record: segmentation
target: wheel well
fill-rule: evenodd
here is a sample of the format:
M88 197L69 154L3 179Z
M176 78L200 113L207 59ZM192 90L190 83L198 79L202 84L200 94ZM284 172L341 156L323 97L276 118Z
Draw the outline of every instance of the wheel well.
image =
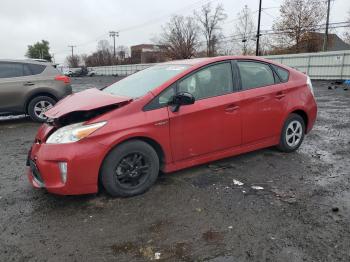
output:
M165 155L163 150L159 143L152 139L145 137L136 137L123 141L123 143L132 140L140 140L149 144L156 152L159 158L160 171L163 167L165 162Z
M119 143L109 150L107 154L105 156L101 164L98 176L98 186L99 190L104 187L103 186L101 180L100 171L104 160L112 149L120 145L120 144L134 140L140 140L150 145L156 152L159 158L160 169L161 171L164 166L165 162L165 155L163 150L159 143L152 139L147 137L134 137L127 139Z
M150 145L156 152L158 156L160 164L160 169L162 169L165 163L165 155L163 150L159 143L152 139L147 137L133 137L128 139L127 139L119 143L109 150L106 156L104 157L106 157L111 150L116 147L123 143L128 142L134 140L140 140Z
M305 125L305 132L307 132L308 122L308 117L306 113L304 112L306 111L300 110L296 110L291 113L293 113L298 115L302 117L304 121Z
M49 93L45 92L39 92L41 93L36 93L32 95L29 98L28 97L24 106L24 110L27 114L28 112L28 106L31 100L35 98L36 97L41 96L45 96L49 97L53 99L57 102L58 100L55 96Z

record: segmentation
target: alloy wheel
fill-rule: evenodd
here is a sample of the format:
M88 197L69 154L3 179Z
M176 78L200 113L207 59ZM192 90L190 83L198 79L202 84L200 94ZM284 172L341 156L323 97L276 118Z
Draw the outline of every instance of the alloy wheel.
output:
M150 167L150 164L147 158L143 155L139 153L132 153L122 158L118 164L115 171L115 176L117 183L126 188L131 189L136 187L145 182L147 178L148 171Z
M34 112L37 117L41 119L46 119L45 112L46 112L53 107L53 104L48 101L38 101L34 106Z
M286 143L291 147L297 147L300 142L302 138L303 133L303 129L301 124L299 121L295 120L289 123L286 130Z

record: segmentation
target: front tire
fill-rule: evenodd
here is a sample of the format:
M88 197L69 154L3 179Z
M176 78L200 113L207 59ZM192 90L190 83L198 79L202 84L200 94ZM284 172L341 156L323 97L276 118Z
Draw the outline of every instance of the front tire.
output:
M110 152L105 159L102 164L100 175L103 186L110 195L115 196L128 197L144 193L146 191L154 184L158 176L159 170L159 159L157 154L153 148L148 144L139 140L133 140L121 144L112 150Z
M36 121L37 122L45 122L47 118L44 114L55 105L56 101L52 98L47 96L39 96L34 98L29 102L28 106L27 111L32 120Z
M285 122L281 133L280 142L277 148L283 152L292 152L298 149L303 141L305 133L305 123L303 119L300 115L292 113L293 114L290 114Z

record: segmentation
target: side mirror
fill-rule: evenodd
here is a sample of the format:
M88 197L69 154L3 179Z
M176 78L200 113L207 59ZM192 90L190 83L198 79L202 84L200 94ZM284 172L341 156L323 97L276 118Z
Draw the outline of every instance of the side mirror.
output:
M171 105L171 111L173 112L177 112L182 105L187 105L194 104L195 100L194 96L190 93L186 92L180 92L176 94L170 102L169 104Z

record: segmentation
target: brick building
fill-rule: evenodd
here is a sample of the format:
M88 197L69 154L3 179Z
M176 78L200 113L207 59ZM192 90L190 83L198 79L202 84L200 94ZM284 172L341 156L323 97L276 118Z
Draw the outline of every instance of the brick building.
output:
M131 46L131 59L133 63L155 63L167 61L166 54L166 46L161 45L147 44L141 44L139 45Z

